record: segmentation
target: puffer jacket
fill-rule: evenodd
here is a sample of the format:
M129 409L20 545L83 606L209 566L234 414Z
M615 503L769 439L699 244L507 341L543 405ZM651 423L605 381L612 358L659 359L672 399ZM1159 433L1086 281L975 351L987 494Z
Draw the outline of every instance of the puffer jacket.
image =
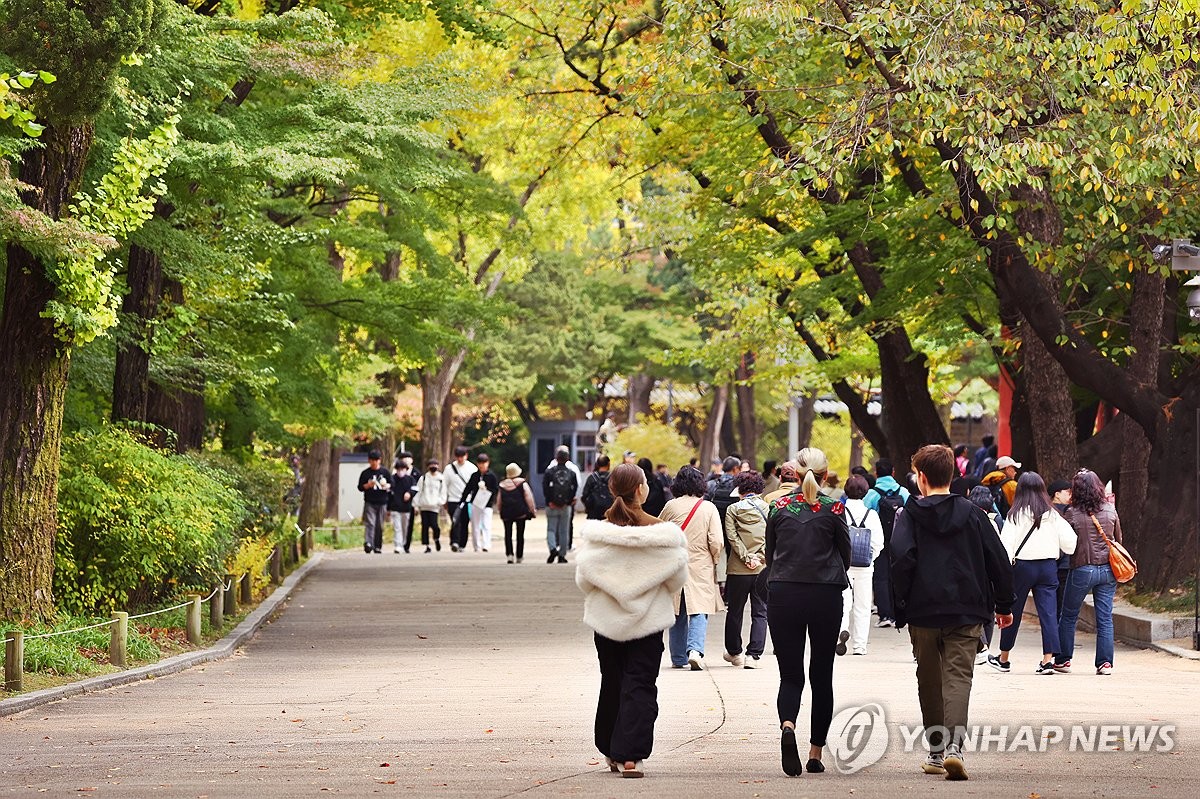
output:
M1071 556L1071 567L1076 568L1087 565L1109 565L1109 547L1098 531L1089 514L1074 506L1069 506L1063 515L1073 528L1077 536L1077 544L1074 552ZM1119 518L1113 505L1106 502L1095 516L1107 536L1119 543L1123 543Z

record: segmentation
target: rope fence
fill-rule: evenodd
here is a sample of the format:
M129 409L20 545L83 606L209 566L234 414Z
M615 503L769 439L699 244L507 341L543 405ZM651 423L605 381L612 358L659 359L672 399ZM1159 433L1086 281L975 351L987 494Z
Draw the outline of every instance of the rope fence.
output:
M208 603L210 629L221 629L226 616L237 616L239 602L248 605L253 601L253 573L246 572L239 575L227 574L215 585L208 596L190 595L186 601L164 608L134 615L124 612L114 612L112 619L76 628L29 635L18 629L4 631L1 639L5 652L4 675L4 689L8 691L23 691L24 655L24 642L54 638L105 627L110 628L109 660L112 665L123 668L128 665L128 622L171 612L186 608L186 631L189 644L198 645L202 642L201 625L202 604ZM282 584L284 566L295 566L308 557L314 547L313 534L314 528L302 529L296 524L297 535L282 544L276 544L265 567L272 585ZM337 526L333 526L333 542L337 541Z

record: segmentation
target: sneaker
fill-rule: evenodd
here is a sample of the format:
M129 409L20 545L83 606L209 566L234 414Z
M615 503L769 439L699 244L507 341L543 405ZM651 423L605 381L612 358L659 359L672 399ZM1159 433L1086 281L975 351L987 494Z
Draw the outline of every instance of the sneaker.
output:
M858 656L864 656L866 653L866 649L862 647L855 647L852 652L853 655Z
M516 564L520 564L523 562L523 558L521 557L516 558Z
M364 545L364 552L367 554L371 554L373 548L369 545Z
M489 550L486 548L482 548L481 551L485 553L487 553Z
M451 552L459 552L460 550L459 546L455 543L451 543Z
M393 554L401 554L402 550L398 548L394 548L393 552L395 553Z
M882 618L874 625L878 628L883 628L894 627L895 623L893 619L887 618Z
M506 560L508 564L513 564L515 560L513 556L509 555Z
M753 657L746 658L744 662L744 669L756 669L760 668L760 657L752 656Z
M943 755L940 753L932 753L932 751L921 765L921 769L925 774L934 775L946 775L946 770L944 766Z
M958 745L952 744L947 747L943 760L943 766L945 770L947 780L956 781L964 781L969 779L965 767L964 760Z
M847 630L843 630L839 633L838 642L835 647L835 653L839 656L844 656L848 650L846 642L850 639L850 634Z
M999 657L994 655L988 655L987 662L989 666L1002 673L1009 673L1011 669L1011 663L1007 662L1001 661Z
M608 766L611 773L619 773L621 768L621 764L606 756L605 761Z
M425 553L430 553L432 552L431 548L427 545L424 550Z
M727 652L723 654L723 659L734 667L737 668L742 668L745 664L745 656L741 654L732 655Z
M441 551L441 547L440 540L435 539L434 543L435 545L436 550L440 552Z
M1106 662L1096 668L1097 675L1111 675L1113 670L1112 663Z
M982 665L988 662L989 654L987 650L979 652L976 656L975 661L975 665Z
M1052 661L1050 662L1040 663L1035 670L1035 673L1041 675L1050 675L1055 673L1054 665Z
M558 563L563 564L568 563L568 561L566 557L559 556L557 560Z
M558 557L557 552L552 551L549 555L546 561L547 565L548 564L554 563Z
M1061 663L1056 662L1053 664L1053 668L1056 672L1063 673L1070 673L1071 669L1071 661L1068 660Z
M703 654L693 650L688 652L688 665L692 671L700 671L704 669L703 658Z

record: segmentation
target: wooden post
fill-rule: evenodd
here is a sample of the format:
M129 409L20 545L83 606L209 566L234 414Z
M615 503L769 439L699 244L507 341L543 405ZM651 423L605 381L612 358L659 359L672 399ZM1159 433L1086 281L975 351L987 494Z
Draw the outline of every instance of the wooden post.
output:
M315 544L314 531L312 527L309 527L306 532L305 536L307 548L310 553L315 551Z
M229 573L225 577L225 583L228 587L225 591L225 602L224 611L226 616L236 616L238 612L238 602L237 595L239 591L237 577Z
M339 542L339 526L335 524L332 529L332 543L335 549Z
M298 538L292 537L290 547L292 556L291 560L292 564L298 564L301 556L300 549L300 544Z
M5 652L4 687L8 691L23 691L23 632L19 630L11 630L6 633Z
M110 643L109 652L111 664L123 668L127 666L128 637L128 612L113 612L114 623L110 625Z
M252 601L252 577L250 573L246 573L241 576L240 587L240 602L248 607Z
M198 646L201 642L201 598L199 594L189 595L190 604L187 609L187 637L190 644Z
M210 627L213 632L219 632L223 625L223 583L220 583L215 589L210 600Z
M269 565L271 583L278 586L282 581L282 571L283 549L282 545L276 544L273 549Z
M301 557L307 558L310 552L309 547L309 536L311 532L311 528L307 531L303 531L299 537Z

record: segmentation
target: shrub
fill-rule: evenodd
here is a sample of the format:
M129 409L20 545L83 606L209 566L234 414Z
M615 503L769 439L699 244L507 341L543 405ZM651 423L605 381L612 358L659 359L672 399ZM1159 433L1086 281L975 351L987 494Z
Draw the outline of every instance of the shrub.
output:
M285 514L285 494L293 485L293 473L281 459L261 457L251 454L244 458L221 452L200 451L183 455L182 459L208 471L212 477L235 491L241 499L243 514L239 536L247 537L268 538L274 534L278 526L275 521Z
M118 426L107 426L97 433L75 435L64 441L59 496L59 526L56 544L54 588L59 609L73 613L104 613L176 597L186 589L200 589L211 584L234 547L246 517L246 502L233 487L234 477L194 460L152 448L142 436Z
M684 437L672 427L656 420L643 418L636 424L622 430L605 452L615 464L620 464L625 451L633 450L639 459L643 457L649 458L656 468L660 464L666 464L673 473L686 464L695 453Z
M258 538L242 538L236 551L228 560L226 565L227 573L235 575L250 573L254 591L261 592L269 582L270 576L266 568L272 554L273 546L271 541Z

